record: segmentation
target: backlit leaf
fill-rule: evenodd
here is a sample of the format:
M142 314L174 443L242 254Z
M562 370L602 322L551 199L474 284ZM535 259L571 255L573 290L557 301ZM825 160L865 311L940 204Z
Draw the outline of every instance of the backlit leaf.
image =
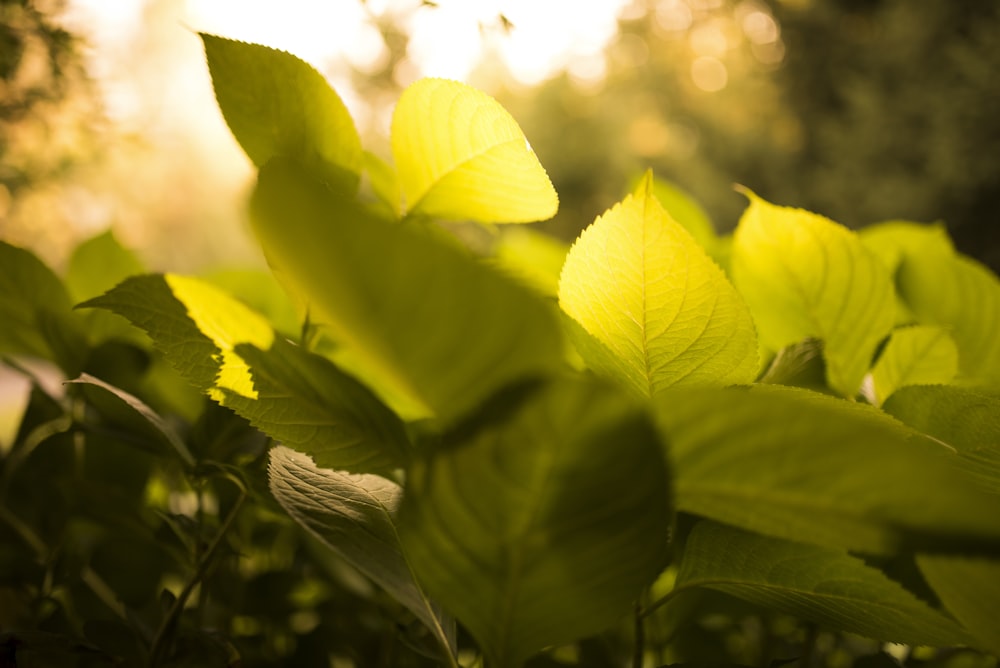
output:
M669 442L674 465L677 505L681 510L776 537L874 553L892 553L905 546L925 545L940 549L1000 549L1000 500L972 486L953 451L913 432L875 408L805 390L774 385L757 385L752 388L674 389L654 400L655 415Z
M1000 400L962 388L947 386L916 386L901 389L888 398L883 409L911 427L929 435L955 449L966 469L984 489L1000 494Z
M530 222L551 218L558 209L558 197L547 176L517 123L499 103L484 93L459 82L431 78L418 81L404 91L398 102L392 119L391 138L392 151L405 200L405 212L456 220L469 219L484 222L513 223Z
M406 464L409 444L400 421L365 387L320 356L307 352L276 336L266 319L205 281L173 275L150 275L130 278L110 292L83 305L113 310L147 332L163 354L187 380L224 406L232 409L273 438L313 456L320 465L363 472L384 471Z
M338 555L385 590L420 619L433 633L443 651L452 653L455 645L454 625L427 597L416 582L399 541L396 523L396 513L403 490L395 483L373 474L356 474L319 468L305 455L284 447L277 447L270 450L269 477L271 493L289 515Z
M319 178L332 183L356 185L363 164L360 140L349 112L337 94L318 71L300 59L288 53L260 45L241 42L202 33L206 57L219 107L231 131L247 155L258 168L277 156L293 159Z
M658 178L654 178L651 187L652 193L671 217L675 221L687 230L691 235L705 250L709 255L715 258L718 242L718 237L714 227L707 213L702 206L687 193L674 183Z
M749 311L724 274L686 230L672 219L651 192L652 176L649 172L633 194L604 214L582 233L568 254L561 274L559 290L560 307L590 334L615 354L618 362L611 371L615 377L647 397L675 385L723 385L753 382L758 368L757 340ZM578 348L585 361L602 371L606 366L590 354L588 345Z
M891 642L938 646L964 645L971 639L954 621L932 608L878 570L844 551L762 536L711 522L700 522L691 532L686 542L675 588L707 587L725 592L769 609L814 622L827 629L847 632Z
M997 615L1000 610L1000 562L995 559L975 558L934 555L918 555L917 562L922 573L946 608L971 631L978 641L969 643L988 652L1000 653L1000 628Z
M421 583L472 633L496 668L519 666L526 657L548 645L569 641L604 629L625 615L643 587L650 584L666 564L668 531L671 519L669 481L657 433L642 408L606 386L567 378L504 394L483 409L482 416L447 436L443 445L411 470L400 514L401 540Z
M773 351L811 337L823 340L828 382L839 394L852 397L858 392L862 379L870 367L876 347L893 326L893 293L888 271L877 257L865 248L855 233L819 215L803 210L773 205L745 190L750 202L735 231L731 262L731 271L734 283L747 302L754 317L762 344Z
M958 369L958 352L954 342L943 328L931 326L912 326L894 330L872 371L872 380L876 403L880 404L900 387L915 385L947 383L953 379Z
M464 251L440 240L419 224L385 222L367 214L354 199L323 190L289 165L273 164L262 169L252 205L255 227L271 265L287 288L307 301L311 320L326 327L337 342L352 352L374 375L429 413L446 420L456 418L508 382L559 367L562 351L561 333L553 310L533 291L482 265Z

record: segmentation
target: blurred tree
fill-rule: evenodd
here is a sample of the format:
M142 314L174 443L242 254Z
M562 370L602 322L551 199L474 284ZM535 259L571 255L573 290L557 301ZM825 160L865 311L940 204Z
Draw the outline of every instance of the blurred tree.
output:
M32 0L0 0L0 219L4 218L11 202L23 190L63 176L71 165L90 153L94 147L87 139L89 126L97 117L97 100L84 69L77 38L58 24L55 18L65 8L63 0L40 2Z
M563 209L551 228L569 238L619 197L630 177L647 166L682 185L703 202L721 229L734 227L745 201L730 190L733 182L743 183L773 201L812 209L853 227L889 218L946 221L962 250L1000 268L1000 241L996 229L1000 200L1000 153L989 148L1000 144L1000 92L995 73L1000 70L1000 3L971 0L912 3L901 0L757 0L643 0L626 11L620 23L621 34L607 54L607 79L599 89L564 75L521 97L510 90L500 98L521 122L562 196Z

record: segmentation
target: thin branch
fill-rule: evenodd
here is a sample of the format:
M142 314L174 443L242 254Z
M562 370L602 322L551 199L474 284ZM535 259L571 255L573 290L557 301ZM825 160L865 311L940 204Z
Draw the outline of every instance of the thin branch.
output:
M157 631L150 648L150 665L154 667L159 666L169 643L167 642L177 624L187 601L197 586L201 583L213 561L215 555L231 527L248 495L245 485L236 476L224 475L225 478L236 484L239 489L239 496L220 527L218 532L207 550L202 554L195 571L181 592L172 603L171 607Z

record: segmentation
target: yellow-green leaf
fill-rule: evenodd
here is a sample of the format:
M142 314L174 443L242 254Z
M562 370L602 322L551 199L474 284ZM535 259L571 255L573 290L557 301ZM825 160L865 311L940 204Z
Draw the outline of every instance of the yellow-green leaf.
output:
M545 220L555 215L558 205L556 192L516 121L498 102L483 92L458 82L432 78L419 81L404 91L394 112L391 129L391 146L405 201L405 212L449 219L469 219L482 222L517 223Z
M957 344L959 355L959 368L963 379L1000 388L1000 280L989 269L972 259L942 246L927 247L919 252L905 255L896 278L901 295L919 322L946 327Z
M878 257L865 248L855 233L822 216L804 210L773 205L745 190L750 202L740 221L734 236L731 263L733 281L746 300L754 317L762 344L773 351L813 336L823 341L828 384L844 396L855 396L870 365L877 345L889 332L893 324L893 293L888 271Z
M958 369L958 352L954 342L945 329L933 326L913 326L895 329L871 373L875 402L880 405L897 389L911 385L947 383L953 379Z
M351 116L340 98L317 70L297 57L283 51L201 33L217 100L227 124L242 148L256 166L261 167L277 155L293 159L327 182L356 185L362 164L361 144Z
M594 353L594 346L582 345L579 352L589 365L610 374L647 397L677 384L725 385L752 382L758 370L757 342L749 310L719 267L706 254L694 238L665 211L651 191L652 176L648 173L635 192L603 215L582 233L568 254L560 279L559 294L561 308L594 338L614 354L613 364L607 364L607 355Z
M653 178L652 191L654 195L673 219L683 226L702 247L714 258L719 240L714 227L707 213L702 206L687 193L674 183L658 178Z

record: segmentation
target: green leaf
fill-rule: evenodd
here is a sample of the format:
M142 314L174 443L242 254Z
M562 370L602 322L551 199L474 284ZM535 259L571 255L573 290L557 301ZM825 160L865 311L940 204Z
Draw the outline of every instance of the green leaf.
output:
M0 345L0 354L27 355L55 362L69 377L75 377L82 370L87 350L87 343L80 317L71 310L71 301L60 279L30 251L0 241Z
M65 280L68 291L73 301L78 302L95 297L105 292L130 276L145 273L144 265L133 252L123 247L118 241L110 229L79 244L74 250L69 260Z
M459 82L433 78L420 80L405 90L399 100L392 118L391 147L405 200L405 213L459 220L469 219L481 222L520 223L549 219L558 209L558 197L547 175L514 118L494 99L482 92Z
M294 305L271 273L267 270L233 269L222 269L213 271L200 277L204 280L220 288L266 318L275 329L294 339L301 335L301 321Z
M885 403L884 410L909 426L929 435L955 449L965 468L984 489L1000 495L1000 400L961 388L948 386L918 386L903 388L892 395Z
M110 229L83 242L75 248L69 260L65 282L73 301L78 302L98 296L130 276L146 273L143 264L134 253L120 245ZM140 332L119 316L105 311L91 311L82 314L91 340L97 342L118 339L133 342L148 349L148 341Z
M315 457L319 465L364 472L384 471L406 464L409 444L401 423L368 389L320 356L304 351L276 336L269 324L258 314L210 284L197 279L172 275L149 275L129 279L104 296L86 302L84 306L105 308L125 317L149 334L158 348L186 379L224 406L232 409L273 438Z
M811 337L823 339L828 381L831 387L843 396L853 397L858 391L879 343L889 332L893 324L893 292L888 273L880 260L863 246L855 233L819 215L802 210L773 205L744 190L751 202L741 218L734 236L731 271L734 283L747 302L754 317L762 344L773 351Z
M715 260L719 240L714 227L707 213L696 200L674 183L658 178L654 178L651 187L652 193L671 217L675 221L681 225L702 247Z
M722 591L772 610L809 620L831 630L847 632L891 642L938 646L965 645L970 637L948 617L932 608L878 570L843 551L762 536L711 522L700 522L692 530L685 546L675 587L684 589L703 586Z
M559 298L562 309L617 356L613 377L649 397L675 385L723 385L752 382L758 371L757 343L750 313L722 271L683 227L674 221L651 193L652 173L648 173L635 192L601 216L582 233L567 255L560 279ZM584 360L599 370L608 370L588 345L578 349Z
M429 600L415 580L397 534L396 513L403 491L397 484L373 474L355 474L319 468L306 456L284 447L277 447L270 450L269 476L270 488L275 498L291 517L352 566L376 583L417 616L433 633L445 653L452 654L455 647L454 624Z
M178 456L188 466L194 466L196 461L175 429L145 403L133 395L100 379L85 373L78 378L67 382L83 385L105 394L112 401L95 400L95 394L91 394L92 400L96 407L101 408L107 417L119 425L135 430L139 433L152 437Z
M930 248L952 249L952 242L943 224L924 224L897 220L867 226L857 231L862 243L880 259L888 270L894 281L898 281L898 272L903 260L907 255L920 252L921 248L929 245ZM916 319L906 302L900 295L897 284L895 324L912 324Z
M800 389L760 384L752 388L678 389L664 393L654 401L655 415L670 444L679 509L739 527L782 538L874 553L893 553L902 548L922 545L939 549L997 549L1000 545L1000 500L972 486L952 451L915 433L873 407Z
M410 443L401 420L367 388L326 359L280 339L276 339L267 351L250 346L238 345L235 351L248 363L257 395L253 400L229 391L222 403L245 417L256 427L285 444L312 456L318 465L356 471L387 471L406 464L410 456Z
M261 167L274 157L281 156L295 160L323 181L356 187L362 165L361 143L350 114L337 94L313 67L291 54L264 46L236 41L202 33L208 65L219 106L228 126L247 155L257 167Z
M960 373L965 380L1000 387L1000 315L1000 281L989 269L970 258L956 253L944 245L927 243L916 251L905 255L897 275L897 284L901 295L919 322L947 328L958 348Z
M379 201L385 205L391 218L399 218L402 214L402 193L398 176L394 168L375 154L364 150L363 155L364 169L368 179L372 192Z
M424 415L433 414L446 421L459 416L509 382L559 367L562 353L561 333L554 311L535 293L479 263L463 251L429 233L422 225L388 223L368 215L354 199L321 188L291 166L274 163L262 169L252 204L255 227L272 268L290 291L306 300L312 322L327 327L335 340L356 355L376 377L420 407Z
M872 380L875 402L880 405L899 388L912 385L947 383L954 378L958 370L958 352L954 342L943 328L931 326L912 326L894 330L872 371Z
M553 297L557 295L559 278L569 248L567 244L553 237L530 228L518 226L504 228L495 249L494 259L496 266L547 296Z
M413 467L400 511L400 538L420 581L475 637L495 668L514 667L545 646L568 641L605 629L626 614L643 587L649 585L666 564L671 511L669 479L657 434L644 409L611 388L590 381L565 379L505 393L484 408L481 416L446 436L444 445Z
M1000 630L997 623L997 615L1000 610L1000 561L987 559L933 555L918 555L917 560L920 570L944 605L980 642L969 643L991 653L1000 653Z

